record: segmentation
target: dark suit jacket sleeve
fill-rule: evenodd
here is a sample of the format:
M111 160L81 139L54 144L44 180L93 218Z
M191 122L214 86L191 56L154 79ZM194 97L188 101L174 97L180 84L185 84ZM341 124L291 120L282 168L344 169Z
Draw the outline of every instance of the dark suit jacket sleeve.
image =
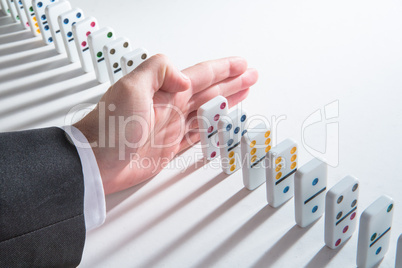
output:
M0 267L35 267L76 266L80 263L85 239L85 224L83 212L84 188L82 168L79 156L75 147L68 139L64 131L58 128L47 128L43 129L6 133L0 133Z

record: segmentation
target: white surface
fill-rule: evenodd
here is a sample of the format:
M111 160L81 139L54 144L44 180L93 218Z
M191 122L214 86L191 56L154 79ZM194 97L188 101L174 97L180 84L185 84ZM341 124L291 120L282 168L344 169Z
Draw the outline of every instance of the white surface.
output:
M339 101L339 117L327 121L339 123L339 162L328 170L328 187L332 186L347 174L353 174L360 179L360 212L381 195L386 194L395 199L395 211L390 248L380 267L394 267L397 238L402 231L401 194L402 184L399 175L402 128L401 96L402 80L402 2L397 0L385 1L266 1L155 1L131 1L71 0L72 5L83 9L86 15L96 17L101 25L115 28L117 36L126 36L138 47L144 47L152 54L165 53L181 68L209 59L232 55L245 56L251 66L259 69L260 79L243 105L249 115L261 114L271 120L285 114L286 119L273 126L274 143L292 136L299 144L300 165L312 159L311 148L325 151L326 125L330 131L333 125L320 122L305 129L304 136L310 148L301 141L303 123L311 113L323 110L327 104ZM206 165L194 158L195 152L201 158L201 148L193 148L172 163L172 168L165 170L151 181L107 198L108 215L104 226L88 234L81 267L269 267L323 267L355 267L357 240L356 234L339 250L330 250L324 246L323 218L306 230L295 226L293 199L277 210L267 206L265 185L251 192L243 188L241 171L229 176L224 175L214 162ZM10 19L0 18L0 121L1 130L37 127L64 123L63 114L76 103L96 102L96 96L105 90L108 85L95 86L94 74L84 74L77 64L72 64L36 39L20 45L23 33L3 35L7 31L16 29L15 25L1 26ZM329 145L325 157L336 164L338 156ZM11 47L10 40L18 40ZM23 51L15 54L9 55L12 51ZM338 135L327 136L331 140Z

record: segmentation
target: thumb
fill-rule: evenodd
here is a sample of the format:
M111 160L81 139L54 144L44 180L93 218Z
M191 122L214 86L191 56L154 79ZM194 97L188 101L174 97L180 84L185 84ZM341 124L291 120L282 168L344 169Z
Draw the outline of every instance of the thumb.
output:
M160 54L158 54L153 56L140 65L133 71L126 75L127 82L134 85L142 85L145 81L149 86L149 83L152 83L152 87L154 90L154 92L161 90L169 92L178 92L188 90L191 86L191 80L185 75L176 67L171 63L167 56Z

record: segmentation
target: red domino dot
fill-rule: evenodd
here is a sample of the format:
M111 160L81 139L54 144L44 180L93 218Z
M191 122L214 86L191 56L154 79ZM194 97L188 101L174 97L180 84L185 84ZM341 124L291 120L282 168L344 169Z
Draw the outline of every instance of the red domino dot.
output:
M217 143L217 146L219 146L219 140Z
M86 34L87 38L91 33L89 30Z
M340 242L341 244L341 239L338 239L335 244L335 246L339 246Z
M213 130L213 126L210 126L208 129L208 133L211 133Z
M226 107L226 103L224 101L220 106L221 109L224 109Z
M216 156L216 152L215 151L211 153L211 158L214 158Z
M356 212L352 213L352 215L350 217L351 221L352 220L355 218L356 214Z
M84 41L81 43L82 47L85 47L87 45L86 41Z
M218 115L217 113L214 117L214 121L218 121L220 117L219 113Z
M95 27L96 23L95 22L91 22L90 26L93 27Z
M345 226L343 230L343 233L346 233L348 230L349 226Z
M30 27L29 26L29 23L27 21L26 26Z

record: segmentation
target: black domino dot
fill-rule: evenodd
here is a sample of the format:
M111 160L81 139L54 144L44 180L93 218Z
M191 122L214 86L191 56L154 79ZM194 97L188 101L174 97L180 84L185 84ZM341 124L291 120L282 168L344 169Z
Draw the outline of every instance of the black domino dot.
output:
M227 144L229 145L227 146L231 146L233 144L234 140L232 139L230 139Z
M337 199L337 203L340 204L343 200L343 195L342 195Z
M357 182L353 187L352 190L354 192L357 190L358 186Z
M338 219L339 220L342 216L343 213L341 212L339 212L336 217L336 219Z
M352 208L356 206L357 202L356 198L355 200L352 201L351 206Z

